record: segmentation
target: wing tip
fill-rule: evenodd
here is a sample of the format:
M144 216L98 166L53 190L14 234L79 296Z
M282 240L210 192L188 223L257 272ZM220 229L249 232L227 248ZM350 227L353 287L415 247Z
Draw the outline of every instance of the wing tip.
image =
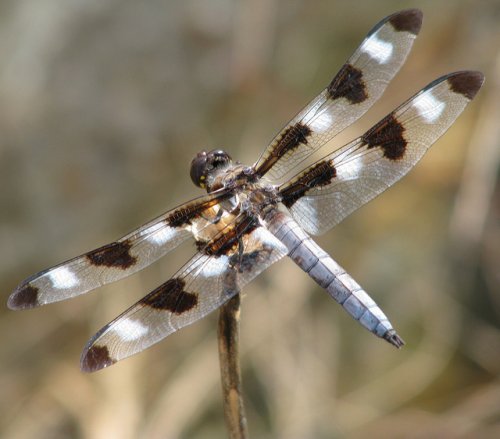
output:
M399 32L402 31L408 32L418 36L422 25L423 19L423 12L417 8L413 8L400 11L393 14L388 17L388 21L391 23L395 30Z
M9 297L7 303L8 308L12 310L18 310L29 309L34 308L40 305L38 298L38 288L34 287L28 283L24 283L19 285Z
M80 362L80 367L82 371L88 373L95 372L102 369L112 365L117 361L111 357L109 351L107 347L93 344L85 348L82 354Z
M456 72L450 75L447 79L450 89L454 92L462 95L468 99L472 100L480 89L484 83L485 77L483 73L478 71L459 71L461 72Z

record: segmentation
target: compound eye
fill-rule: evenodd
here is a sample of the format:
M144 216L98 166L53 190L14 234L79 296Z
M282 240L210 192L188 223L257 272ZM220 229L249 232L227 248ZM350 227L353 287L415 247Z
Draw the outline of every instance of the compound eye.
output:
M208 163L207 162L207 152L204 150L197 154L191 163L190 172L190 176L192 180L195 185L201 188L205 188L205 183Z
M213 168L217 168L219 167L228 165L232 160L230 156L225 151L221 150L213 150L208 153L207 160L211 164Z

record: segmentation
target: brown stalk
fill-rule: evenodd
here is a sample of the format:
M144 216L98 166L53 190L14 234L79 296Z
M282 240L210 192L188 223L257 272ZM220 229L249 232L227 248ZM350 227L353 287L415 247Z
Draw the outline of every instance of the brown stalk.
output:
M241 381L241 371L239 361L239 329L240 307L240 296L238 293L224 305L220 310L218 326L218 336L219 356L223 397L224 413L230 439L247 439L248 435L247 424L243 401Z

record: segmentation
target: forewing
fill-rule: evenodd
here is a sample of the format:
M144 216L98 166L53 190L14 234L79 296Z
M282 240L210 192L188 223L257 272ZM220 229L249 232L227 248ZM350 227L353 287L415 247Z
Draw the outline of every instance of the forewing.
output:
M203 317L220 306L240 291L243 286L272 264L287 254L287 248L265 228L243 221L240 236L243 252L239 253L238 238L227 229L221 233L195 256L172 278L146 296L98 332L89 342L83 352L81 362L82 370L92 372L108 366L122 359L137 353L158 342L167 336Z
M326 231L338 223L352 212L385 190L406 174L420 159L427 150L451 125L477 93L484 81L484 76L479 72L465 71L450 74L437 79L386 117L356 140L322 159L280 188L280 193L283 198L283 202L293 216L307 232L317 235Z
M228 198L230 194L222 192L201 197L179 206L113 243L106 245L36 274L22 282L9 297L8 306L12 309L25 309L63 300L82 294L106 284L126 277L146 267L173 249L192 234L193 228L200 229L207 218L214 217L219 202Z
M330 140L334 136L350 125L365 113L382 94L391 80L399 70L405 60L420 29L422 21L422 12L416 9L410 9L399 12L387 17L375 26L352 56L344 65L328 86L297 115L273 140L255 165L257 175L265 175L271 180L278 180L307 157Z

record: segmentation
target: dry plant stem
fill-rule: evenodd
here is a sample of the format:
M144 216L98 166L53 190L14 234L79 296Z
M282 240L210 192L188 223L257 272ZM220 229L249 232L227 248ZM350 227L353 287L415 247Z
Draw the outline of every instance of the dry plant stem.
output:
M224 413L230 439L241 439L248 438L247 424L242 395L241 376L241 371L239 361L239 329L240 307L240 296L238 293L224 305L220 310L218 329L218 336L219 356L223 397Z

